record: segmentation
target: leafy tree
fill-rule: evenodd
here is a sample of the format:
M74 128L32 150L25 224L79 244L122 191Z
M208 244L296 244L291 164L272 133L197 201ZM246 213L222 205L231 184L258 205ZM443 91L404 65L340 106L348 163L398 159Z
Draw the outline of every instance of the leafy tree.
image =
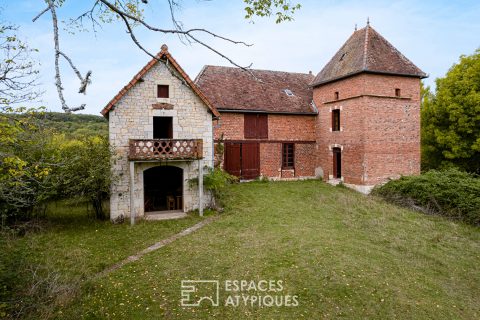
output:
M458 63L453 65L444 78L436 79L436 92L434 96L428 92L424 92L422 103L422 152L424 169L455 166L470 172L480 173L480 48L473 54L469 56L462 55Z
M112 154L109 145L107 137L101 136L96 136L92 137L84 137L72 140L63 140L59 144L63 165L59 168L57 177L58 181L58 192L61 197L71 199L86 200L90 201L94 209L97 219L103 219L107 218L103 206L103 202L108 199L111 181L112 177L110 165Z
M31 218L37 209L55 194L56 189L52 179L52 173L60 162L57 151L51 143L52 131L44 126L40 118L41 110L18 108L8 108L5 113L0 113L0 213L2 224L9 222ZM17 112L23 112L22 117L16 116Z

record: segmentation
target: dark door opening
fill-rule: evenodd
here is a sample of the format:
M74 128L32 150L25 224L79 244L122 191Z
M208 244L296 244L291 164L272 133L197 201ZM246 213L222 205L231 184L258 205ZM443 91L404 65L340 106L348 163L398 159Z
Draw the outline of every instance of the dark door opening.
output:
M172 117L153 117L153 138L156 139L172 139L173 137L173 127L172 123L173 119Z
M260 174L260 152L259 143L249 142L247 143L225 143L225 156L224 167L225 171L242 179L248 180L257 178Z
M341 149L336 147L334 148L333 149L333 177L336 178L340 178L342 177L341 168Z
M170 166L156 166L144 171L143 175L144 181L144 212L174 210L183 210L183 171L181 168Z

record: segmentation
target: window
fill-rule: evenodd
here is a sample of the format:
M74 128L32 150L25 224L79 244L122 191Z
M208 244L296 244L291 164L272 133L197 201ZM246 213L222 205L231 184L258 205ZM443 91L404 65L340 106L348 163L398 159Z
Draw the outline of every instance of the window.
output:
M268 139L268 116L265 114L244 114L244 138L249 139Z
M171 117L153 117L153 138L156 139L172 139L173 137L173 128L172 124L173 118Z
M169 98L169 86L167 85L157 85L157 98Z
M332 110L332 131L340 131L340 110L338 109L334 109L336 110Z
M339 98L339 92L335 92L334 95L335 100L338 100Z
M289 89L284 89L285 94L288 96L294 96L293 92Z
M282 146L282 169L293 169L294 167L294 144L292 143L284 143Z
M401 90L398 88L396 88L395 91L395 95L396 97L400 97L401 95Z

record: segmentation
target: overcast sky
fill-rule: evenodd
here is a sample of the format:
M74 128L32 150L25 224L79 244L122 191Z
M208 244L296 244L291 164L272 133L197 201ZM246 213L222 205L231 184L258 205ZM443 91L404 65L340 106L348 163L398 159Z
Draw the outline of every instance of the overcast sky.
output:
M297 0L302 4L301 10L296 13L294 21L275 24L273 19L255 18L254 23L244 19L243 0L215 1L183 0L183 9L176 14L186 28L198 27L207 29L236 40L241 40L254 45L250 47L229 44L206 37L201 37L241 65L247 66L251 63L253 68L298 72L309 72L317 74L352 33L356 23L360 29L364 27L368 16L373 27L414 63L430 76L425 82L432 86L435 79L444 75L461 54L472 54L480 45L480 1L407 0L403 1L344 1L340 0L324 1ZM62 31L60 42L62 50L69 54L83 74L88 70L93 70L93 81L85 96L77 94L78 81L64 64L65 95L69 104L75 106L85 102L88 106L83 113L98 114L108 102L150 59L132 43L122 24L116 22L105 26L96 33L92 32L70 34ZM46 14L34 23L30 20L45 7L44 0L1 0L2 20L20 25L20 34L31 46L40 50L35 57L41 62L41 87L45 92L41 103L53 111L61 111L53 80L53 39L50 15ZM204 65L230 65L214 53L198 45L183 45L177 37L150 32L137 28L137 35L146 48L156 53L163 43L167 44L171 53L193 80ZM145 9L146 20L152 24L163 27L172 27L165 0L150 0ZM59 19L67 20L86 10L93 0L66 0L65 6L58 10Z

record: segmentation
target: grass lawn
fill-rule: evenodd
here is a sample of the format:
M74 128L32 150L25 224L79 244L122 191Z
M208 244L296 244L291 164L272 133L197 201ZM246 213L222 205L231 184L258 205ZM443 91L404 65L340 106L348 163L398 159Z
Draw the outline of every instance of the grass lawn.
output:
M427 216L394 206L340 187L333 187L314 180L298 182L246 183L232 186L225 213L213 223L95 281L84 281L74 300L56 306L55 317L67 319L213 319L242 319L247 318L270 319L316 319L320 318L371 319L480 319L480 229L438 217ZM192 217L185 220L140 224L132 228L126 225L114 226L107 223L65 223L51 229L10 242L11 247L26 251L41 262L71 277L94 273L132 252L199 220ZM290 307L224 306L224 280L283 280L283 289L280 293L242 292L251 295L297 295L299 305ZM220 281L220 306L181 307L181 280L211 279Z
M0 319L5 311L6 304L2 304L2 298L15 293L13 300L6 303L16 305L15 309L33 317L49 317L52 311L69 303L77 295L87 279L109 266L146 247L160 240L178 232L198 222L202 219L192 215L185 219L156 222L140 222L132 228L128 222L120 225L114 225L108 221L98 221L88 217L85 205L74 206L63 203L53 203L48 208L46 218L39 222L37 232L32 232L22 237L12 237L6 233L0 234Z

